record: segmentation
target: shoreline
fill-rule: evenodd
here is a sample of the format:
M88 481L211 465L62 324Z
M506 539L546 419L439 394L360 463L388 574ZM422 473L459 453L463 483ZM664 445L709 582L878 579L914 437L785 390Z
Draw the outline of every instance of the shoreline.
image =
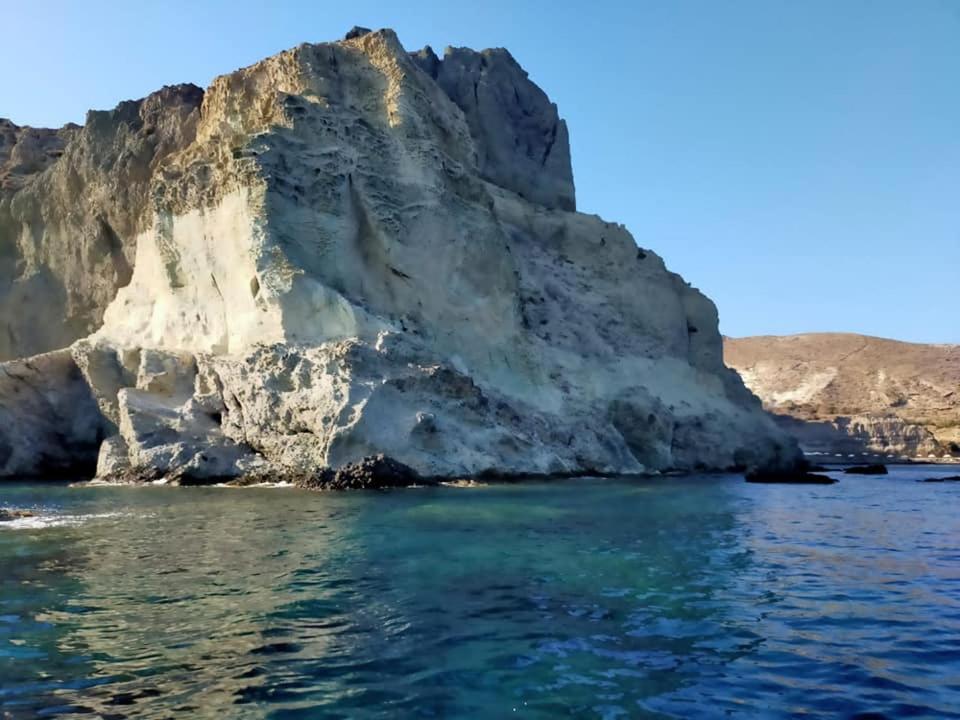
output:
M707 469L698 471L683 471L673 470L638 473L605 473L601 472L524 474L520 473L482 473L473 475L422 477L401 485L380 485L340 487L309 486L281 477L275 480L243 478L206 482L179 482L175 480L122 480L56 475L30 475L0 478L0 487L18 485L46 485L79 488L126 487L134 488L157 487L181 488L276 489L298 489L316 492L338 492L356 490L418 489L436 487L464 488L529 483L546 484L561 481L590 480L657 480L680 479L701 476L745 476L745 471L736 469ZM957 460L937 461L900 460L883 464L892 468L918 467L954 469L960 464ZM810 472L841 472L845 469L866 464L861 462L827 462L813 466Z

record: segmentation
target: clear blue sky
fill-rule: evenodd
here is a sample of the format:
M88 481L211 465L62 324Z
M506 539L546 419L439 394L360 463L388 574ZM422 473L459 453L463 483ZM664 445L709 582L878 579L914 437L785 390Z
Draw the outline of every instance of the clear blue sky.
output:
M317 2L196 1L130 2L34 0L4 4L1 52L0 113L21 124L55 125L82 120L86 108L107 108L170 83L189 81L205 86L211 78L300 42L338 39L352 24L395 28L406 47L506 46L554 100L569 123L579 208L625 224L640 243L663 255L671 267L718 302L723 332L733 335L837 330L930 342L960 341L960 0L651 0L599 2Z

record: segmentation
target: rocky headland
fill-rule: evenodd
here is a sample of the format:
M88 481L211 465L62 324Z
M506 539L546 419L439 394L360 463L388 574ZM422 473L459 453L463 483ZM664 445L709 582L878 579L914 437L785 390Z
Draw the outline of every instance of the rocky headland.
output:
M723 339L726 364L738 371L749 388L761 398L766 409L777 416L778 423L798 439L805 452L845 456L881 455L893 459L960 459L960 345L922 345L853 334L825 333Z
M723 359L715 306L615 223L577 212L567 130L555 106L505 49L406 52L392 31L355 29L341 42L304 44L217 79L207 89L181 84L88 116L84 125L44 131L0 121L0 365L0 477L82 472L105 479L180 482L298 478L320 486L367 487L378 472L397 484L435 478L486 475L619 473L732 468L790 468L800 457L795 441L777 427Z

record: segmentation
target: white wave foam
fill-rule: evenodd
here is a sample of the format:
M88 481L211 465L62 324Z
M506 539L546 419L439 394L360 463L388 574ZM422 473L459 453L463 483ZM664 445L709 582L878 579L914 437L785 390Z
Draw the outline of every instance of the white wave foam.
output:
M271 482L269 481L246 484L226 483L218 483L211 486L212 487L237 489L254 488L290 488L295 487L294 483L286 481Z
M117 517L125 514L120 512L109 512L105 513L99 513L75 515L65 514L38 514L0 523L0 530L7 529L12 530L35 529L70 526L77 526L91 520Z

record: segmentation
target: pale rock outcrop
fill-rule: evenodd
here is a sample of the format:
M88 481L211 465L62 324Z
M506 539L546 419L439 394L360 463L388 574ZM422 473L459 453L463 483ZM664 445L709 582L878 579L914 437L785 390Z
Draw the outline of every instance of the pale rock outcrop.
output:
M623 227L575 211L566 129L553 106L505 51L449 51L442 61L430 53L408 54L391 31L354 30L343 42L300 46L215 80L205 92L161 91L154 134L167 140L145 146L128 164L99 162L85 207L115 216L116 250L133 270L121 283L106 244L97 253L64 230L48 230L59 210L38 213L29 237L48 237L51 250L79 244L91 258L83 271L101 279L73 284L61 266L43 266L90 309L71 341L101 312L100 329L74 344L70 356L105 427L97 468L100 477L190 482L311 475L323 468L345 468L343 484L390 463L363 460L382 453L424 478L482 474L579 473L791 465L799 459L796 445L777 428L723 360L715 307L649 251L639 249ZM21 193L54 209L66 196L49 184L76 169L78 149L92 131L87 126L71 135L62 156L2 202L20 209ZM112 120L113 147L124 152L143 131L146 99ZM140 181L112 200L101 191L128 179L118 165ZM33 351L22 328L7 342L11 352ZM12 246L25 257L36 246L17 234ZM19 305L5 298L2 312L15 319ZM101 313L109 287L116 296Z
M852 334L818 333L778 337L725 338L724 347L727 364L739 371L746 383L763 401L765 407L777 416L779 423L798 439L806 452L835 455L870 454L912 458L960 458L960 346L915 344Z

